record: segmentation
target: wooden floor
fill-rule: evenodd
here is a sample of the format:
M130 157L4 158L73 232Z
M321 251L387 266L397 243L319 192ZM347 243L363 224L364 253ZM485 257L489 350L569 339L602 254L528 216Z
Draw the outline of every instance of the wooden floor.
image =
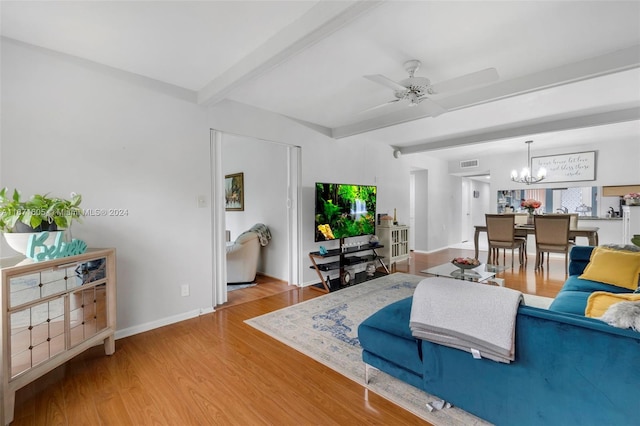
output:
M351 425L356 424L405 425L426 423L354 382L245 324L243 320L323 295L309 288L301 289L262 277L257 286L229 293L229 302L211 314L118 340L114 356L106 357L101 347L92 348L17 392L14 425L261 425ZM529 293L553 297L565 280L563 261L552 259L549 270L534 272L531 258L528 267L499 274L506 280L507 286ZM397 264L395 270L420 275L419 270L448 261L457 256L473 256L471 251L449 249L433 254L415 254L411 261Z

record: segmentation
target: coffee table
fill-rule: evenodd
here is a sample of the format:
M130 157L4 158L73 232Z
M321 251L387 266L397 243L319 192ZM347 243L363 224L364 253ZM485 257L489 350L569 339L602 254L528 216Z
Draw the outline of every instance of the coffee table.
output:
M423 270L422 269L421 273L438 276L448 277L458 279L479 282L484 282L493 278L494 278L497 273L504 271L506 267L497 265L485 264L483 263L472 269L461 269L450 263L446 263Z

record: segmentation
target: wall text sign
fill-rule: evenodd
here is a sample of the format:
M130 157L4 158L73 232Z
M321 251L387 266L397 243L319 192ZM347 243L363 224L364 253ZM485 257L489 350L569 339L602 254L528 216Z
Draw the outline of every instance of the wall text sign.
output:
M542 167L546 169L547 173L543 182L561 182L584 181L595 181L596 151L588 151L568 154L532 157L532 163L531 167L534 173Z

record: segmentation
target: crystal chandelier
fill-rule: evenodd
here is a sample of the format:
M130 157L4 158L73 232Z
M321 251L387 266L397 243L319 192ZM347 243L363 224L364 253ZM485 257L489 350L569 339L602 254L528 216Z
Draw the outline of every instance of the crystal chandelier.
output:
M515 168L511 173L511 180L515 182L527 184L527 185L540 182L545 178L546 174L546 170L543 166L538 170L536 176L532 176L531 169L532 164L531 160L530 151L530 144L534 141L526 141L528 154L527 155L527 167L523 168L519 175Z

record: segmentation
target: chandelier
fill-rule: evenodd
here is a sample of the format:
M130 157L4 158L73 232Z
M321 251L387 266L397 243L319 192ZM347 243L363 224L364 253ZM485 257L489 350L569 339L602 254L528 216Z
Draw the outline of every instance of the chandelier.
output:
M519 175L515 169L511 173L511 180L515 182L527 184L527 185L540 182L545 178L546 174L546 170L543 166L538 170L536 176L532 176L531 169L532 165L530 153L530 144L534 141L526 141L528 154L527 155L527 167L523 168Z

